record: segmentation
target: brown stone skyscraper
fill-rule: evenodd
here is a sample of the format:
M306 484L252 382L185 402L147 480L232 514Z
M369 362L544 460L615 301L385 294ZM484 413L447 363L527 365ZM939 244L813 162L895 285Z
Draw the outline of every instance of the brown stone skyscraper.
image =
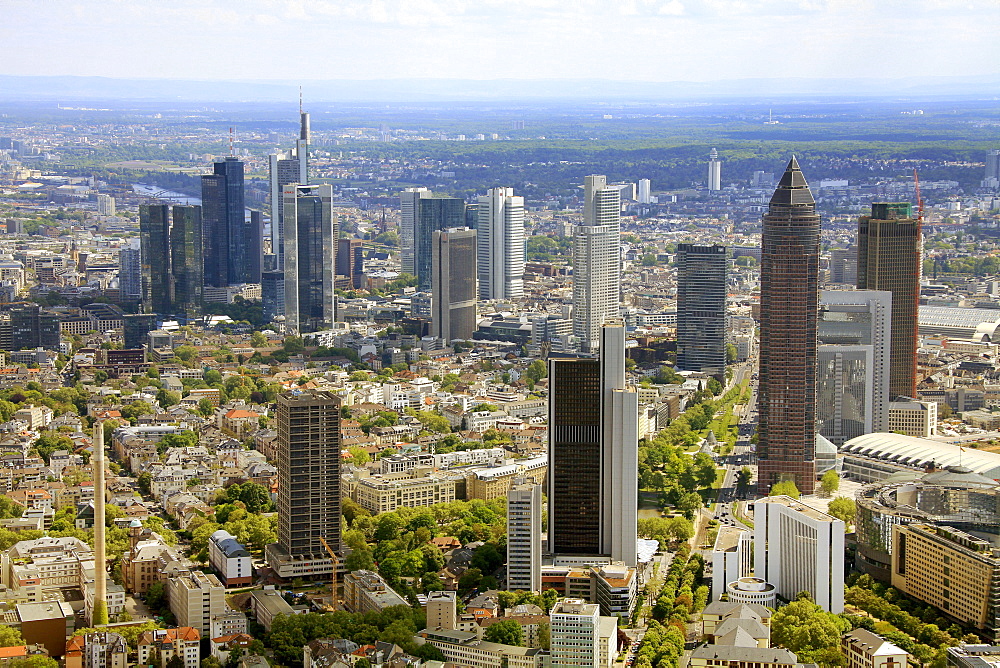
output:
M858 273L857 282L859 289L888 291L892 293L889 394L892 399L901 396L916 398L917 324L921 270L921 233L919 219L912 216L910 203L872 203L872 216L860 216L858 234Z
M766 495L775 482L792 479L800 491L811 494L815 486L816 382L818 347L817 330L820 220L809 188L796 160L792 157L770 201L769 210L763 217L761 276L758 454L758 491Z

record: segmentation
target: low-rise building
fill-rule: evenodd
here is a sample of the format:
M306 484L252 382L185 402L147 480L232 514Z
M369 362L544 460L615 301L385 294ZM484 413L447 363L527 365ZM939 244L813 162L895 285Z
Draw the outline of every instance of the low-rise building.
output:
M65 668L128 668L128 644L121 635L111 632L96 632L72 637L67 643L65 658Z
M266 631L270 632L273 621L278 615L288 615L295 614L294 610L282 597L279 592L273 589L252 591L250 602L250 609L257 621Z
M795 654L787 649L750 647L726 645L706 645L694 648L691 653L689 663L690 668L714 668L722 666L729 668L805 668L806 664L799 663Z
M344 575L344 604L347 609L353 612L377 612L393 606L402 605L409 605L408 601L393 590L380 575L374 572L365 570L359 570Z
M200 664L199 648L200 644L200 635L198 631L190 626L176 628L147 631L140 635L137 642L138 666L155 666L158 660L159 668L166 668L170 660L176 656L184 662L184 668L199 668Z
M546 655L543 650L536 648L519 647L489 642L480 640L478 634L473 632L437 630L433 631L424 629L415 640L432 644L443 652L448 662L472 668L541 668Z
M858 628L844 635L842 639L842 647L844 656L846 660L845 668L906 668L909 657L908 653L892 643L869 631L862 628Z
M250 552L242 545L227 531L220 529L210 536L208 545L209 563L218 576L220 580L226 587L241 586L252 584L253 580L253 568Z

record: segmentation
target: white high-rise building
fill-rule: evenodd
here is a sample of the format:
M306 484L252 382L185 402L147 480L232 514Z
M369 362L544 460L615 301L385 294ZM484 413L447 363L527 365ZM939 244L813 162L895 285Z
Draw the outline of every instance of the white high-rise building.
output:
M514 590L541 591L541 573L542 497L541 486L526 478L515 478L507 496L507 589Z
M713 148L710 153L708 165L708 172L707 185L709 191L719 191L722 189L721 184L721 160L719 159L717 150Z
M514 195L513 188L498 187L489 190L487 195L478 198L478 258L479 298L483 300L521 298L523 294L523 278L525 263L524 197Z
M711 555L712 559L712 601L719 601L726 590L727 585L752 574L753 570L752 559L752 535L749 531L733 526L720 526Z
M639 179L637 190L638 202L641 204L647 204L651 203L651 183L649 179Z
M112 217L116 215L116 201L114 197L106 194L97 194L97 211L99 215Z
M618 317L620 301L620 234L621 192L619 187L608 186L604 175L590 175L584 178L584 222L575 227L573 261L573 311L574 333L580 340L583 351L594 351L598 348L601 327L607 320Z
M415 262L415 244L416 240L415 233L416 220L419 213L419 200L423 198L432 197L433 193L425 187L406 188L400 195L400 229L401 271L412 275L417 273Z
M566 598L558 602L551 612L550 621L550 649L552 666L562 668L599 668L601 664L599 647L600 641L600 605L591 603L587 603L581 599Z
M310 123L309 114L300 111L300 133L292 150L269 155L269 176L271 211L271 242L272 252L277 256L277 269L284 270L284 213L282 203L282 192L286 185L293 184L307 185L309 181L308 176L308 146L310 138Z
M776 587L777 595L787 601L794 600L798 592L809 591L815 603L825 610L838 614L844 611L844 577L845 525L843 521L813 508L796 499L783 495L761 499L754 503L754 543L755 575Z

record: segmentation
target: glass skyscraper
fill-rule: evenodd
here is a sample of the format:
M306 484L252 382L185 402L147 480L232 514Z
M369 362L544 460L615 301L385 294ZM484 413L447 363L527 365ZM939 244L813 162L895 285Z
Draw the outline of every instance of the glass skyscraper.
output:
M417 278L419 291L431 290L433 253L433 232L441 230L464 227L466 219L464 200L459 198L438 196L417 199L417 213L414 226L414 265Z
M259 259L255 263L253 258L260 253L260 239L255 239L253 224L247 220L244 202L244 164L235 157L228 157L213 164L214 174L202 176L204 275L205 286L224 287L238 284L259 282ZM254 266L258 267L258 276L252 276Z
M701 246L689 244L680 244L677 249L677 365L679 369L702 372L713 376L721 382L725 383L726 349L727 248L719 245Z
M337 226L332 214L333 187L327 184L311 186L290 184L283 189L283 212L285 223L284 309L287 328L298 333L312 332L332 327L335 317L334 273Z
M170 221L168 205L142 205L140 209L140 230L142 298L143 311L148 312L166 314L172 311L170 288Z

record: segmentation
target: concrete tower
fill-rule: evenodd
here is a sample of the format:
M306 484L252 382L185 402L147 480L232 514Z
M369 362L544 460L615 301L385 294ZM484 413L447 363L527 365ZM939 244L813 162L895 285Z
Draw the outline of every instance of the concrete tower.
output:
M514 481L507 495L507 582L509 590L541 591L541 579L542 493L541 486L526 478L518 477Z
M579 338L583 351L596 351L599 346L602 325L610 319L618 317L620 301L620 226L621 192L619 187L608 186L604 175L590 175L584 178L584 222L575 227L573 257L573 334Z
M478 256L479 300L495 300L521 298L523 294L523 279L525 260L524 214L524 197L515 196L512 188L497 187L489 190L487 195L478 198Z
M92 622L95 627L108 623L107 590L107 574L105 508L105 451L103 422L97 421L94 426L93 438L94 444L93 472L94 478L94 527L95 549L95 587L94 606L92 616Z
M432 304L431 329L432 335L449 342L455 339L470 339L476 329L476 244L477 230L464 229L434 230L432 254Z
M709 191L715 192L721 190L721 160L719 159L717 150L714 147L710 152L708 167L707 185Z
M792 480L803 494L811 494L815 486L816 384L818 346L817 335L820 216L816 213L814 199L796 160L792 157L770 201L768 212L763 217L761 276L758 455L759 461L758 491L766 495L775 483L785 479Z

